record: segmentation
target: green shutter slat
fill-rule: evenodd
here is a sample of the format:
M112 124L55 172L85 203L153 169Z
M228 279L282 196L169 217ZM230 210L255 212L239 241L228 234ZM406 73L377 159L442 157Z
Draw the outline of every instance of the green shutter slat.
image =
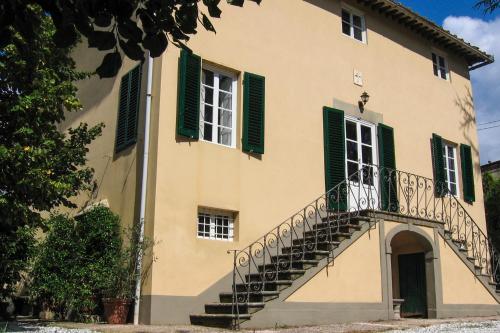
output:
M475 201L475 193L474 176L473 167L472 154L471 147L462 143L460 146L460 153L462 173L463 193L465 202L471 203Z
M325 188L327 192L334 188L341 183L344 184L346 172L345 149L345 136L344 115L343 111L327 107L323 107L323 112L324 153L325 177ZM340 186L331 192L326 203L330 209L342 211L347 211L347 198L345 194L345 189Z
M432 151L434 172L435 192L436 197L442 197L446 194L447 190L446 179L444 167L443 150L443 145L441 136L434 133L432 139Z
M126 131L127 115L129 95L129 86L130 76L128 73L121 78L120 87L119 105L118 112L118 116L116 128L115 151L119 151L122 150L126 143Z
M138 118L140 103L141 70L141 66L138 66L130 72L130 85L129 104L127 122L127 145L134 144L137 140L137 134Z
M397 177L395 153L394 132L393 128L383 124L379 124L377 129L378 133L379 157L380 172L379 172L381 199L382 210L397 212L399 208L399 204L397 196Z
M200 93L201 63L201 58L198 56L185 50L181 50L181 54L179 59L178 74L178 103L177 126L177 135L191 139L198 140L199 136Z
M141 65L138 65L122 77L120 84L120 90L118 115L115 144L115 151L118 152L134 144L137 140L137 136L138 116L140 104L140 95L141 71Z
M244 78L243 82L244 88L243 100L244 104L243 109L243 151L250 153L264 154L264 139L265 117L265 78L259 75L248 73L244 73Z

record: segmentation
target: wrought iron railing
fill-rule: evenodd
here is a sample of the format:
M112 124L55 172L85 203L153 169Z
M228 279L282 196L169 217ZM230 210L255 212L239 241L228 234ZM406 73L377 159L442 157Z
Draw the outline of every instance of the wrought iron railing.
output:
M436 184L432 179L407 172L377 166L369 165L350 175L342 182L312 202L244 249L227 251L233 254L233 286L232 313L235 317L233 328L238 328L240 321L240 309L242 305L248 307L256 293L277 288L287 274L293 274L293 270L317 255L328 256L328 262L332 261L332 252L337 244L334 236L340 233L362 217L371 218L375 212L387 212L441 223L445 233L459 248L475 266L476 274L488 276L492 282L500 281L500 274L499 256L486 235L467 212L461 203L448 190L445 184Z

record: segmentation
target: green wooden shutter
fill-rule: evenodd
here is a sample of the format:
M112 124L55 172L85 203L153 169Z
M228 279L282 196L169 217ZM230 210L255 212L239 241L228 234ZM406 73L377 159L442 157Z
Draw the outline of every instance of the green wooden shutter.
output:
M325 177L325 188L327 192L333 189L328 196L327 204L330 209L342 211L347 211L347 200L345 188L346 171L345 150L345 134L344 113L343 111L327 107L323 107L323 112L324 153ZM339 186L339 184L345 184Z
M118 117L117 123L115 145L115 151L119 152L136 143L137 137L138 116L140 105L140 91L142 72L141 65L138 65L122 77L120 84L120 91Z
M460 146L460 152L462 175L463 193L465 201L471 203L475 201L475 188L474 184L473 163L472 158L471 147L462 143Z
M243 82L244 88L243 105L243 151L253 153L264 154L264 138L265 116L265 78L256 74L244 73L244 78Z
M177 135L191 139L198 140L199 136L200 99L201 58L198 56L185 50L181 50L181 54L179 59L178 74L178 103L177 126Z
M434 133L432 139L432 150L434 173L434 177L435 195L438 197L442 197L447 193L446 177L444 168L443 149L442 137Z
M399 205L397 195L397 177L395 153L394 132L393 128L383 124L379 124L377 129L378 133L379 159L380 170L379 175L381 198L381 204L382 210L397 212Z

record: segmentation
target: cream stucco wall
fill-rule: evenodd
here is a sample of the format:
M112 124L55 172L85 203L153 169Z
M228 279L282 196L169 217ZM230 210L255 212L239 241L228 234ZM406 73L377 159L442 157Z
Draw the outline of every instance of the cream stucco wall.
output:
M138 215L139 204L140 170L142 166L143 122L145 92L143 88L141 96L137 143L118 153L115 153L115 140L120 82L122 76L139 63L125 59L120 72L114 78L100 79L96 75L77 83L78 89L78 95L83 105L83 110L66 114L66 120L59 126L63 130L77 126L82 122L94 125L102 122L105 126L101 136L89 145L89 150L87 154L88 165L94 169L94 180L96 185L93 191L84 193L73 200L81 208L99 202L106 201L114 212L119 214L125 227L131 225ZM80 70L92 72L99 66L104 54L92 49L87 49L87 45L84 41L74 52L73 56ZM143 78L141 86L145 87L146 83Z
M335 259L332 266L321 270L320 272L290 296L285 302L320 302L343 303L378 303L382 302L380 251L379 242L380 242L378 229L374 229L369 231L361 237L344 252Z
M158 258L152 270L152 295L196 296L230 272L232 261L226 250L245 246L275 226L324 191L322 107L333 105L333 99L355 104L364 90L372 96L366 108L382 115L384 123L395 128L397 168L432 178L430 139L434 131L454 143L468 143L474 148L476 203L465 207L480 225L484 225L477 139L474 125L463 121L474 115L472 110L462 110L457 104L467 98L470 87L465 61L448 53L451 81L437 79L432 72L431 51L435 46L398 25L369 11L365 12L368 44L363 44L341 34L340 1L330 0L299 1L277 0L262 2L260 6L248 1L243 8L229 6L222 2L223 18L215 21L217 35L201 30L188 44L205 61L231 69L240 77L238 87L241 93L241 74L246 71L266 76L266 95L265 154L259 159L241 152L241 97L238 102L237 147L233 149L201 141L191 142L177 140L175 132L176 117L178 48L170 47L162 57L158 118L158 147L154 220L154 237L160 241L156 251ZM237 240L231 243L196 239L197 207L210 207L238 212ZM364 86L359 88L352 83L354 68L363 72Z
M448 245L447 245L441 237L440 242L440 246L442 279L443 299L443 304L498 304L491 294L486 289L481 282L477 280L473 274L463 263Z

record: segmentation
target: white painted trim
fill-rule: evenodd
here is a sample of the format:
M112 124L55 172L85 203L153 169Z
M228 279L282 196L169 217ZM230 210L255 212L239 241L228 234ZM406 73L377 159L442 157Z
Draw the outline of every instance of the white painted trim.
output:
M449 191L450 189L450 183L449 179L450 175L449 172L450 170L448 162L448 150L450 147L453 151L454 157L454 168L455 176L456 192L455 197L460 198L460 180L461 178L459 174L458 164L457 145L445 141L444 143L443 141L443 146L445 149L445 156L442 157L445 158L444 164L445 162L445 171L447 174L447 179L446 184L448 188Z
M213 101L212 112L213 117L212 122L212 141L205 140L201 134L200 141L206 142L229 148L236 148L236 143L237 109L238 83L237 74L217 67L207 63L202 63L202 70L206 69L214 73ZM231 103L232 110L223 109L227 111L231 111L232 115L231 130L231 145L226 145L218 142L217 130L219 126L218 120L219 110L218 102L219 92L231 93L232 97ZM232 92L229 92L219 89L219 74L232 78ZM202 130L203 120L201 113L203 112L203 100L201 97L201 88L200 91L200 135ZM228 127L222 126L226 128Z
M434 63L432 55L436 55L438 74L437 76L433 73L434 76L439 79L451 82L448 57L443 53L433 48L431 50L431 62L434 67ZM439 57L442 57L444 61L446 75L446 79L443 79L440 74L441 70L441 68L439 65Z
M341 20L341 34L349 38L366 45L367 43L367 35L366 20L364 12L361 11L347 4L343 3L341 3L340 22ZM354 37L354 31L353 14L360 17L361 19L362 40L359 40ZM347 35L343 33L342 28L343 19L342 18L342 10L349 12L350 16L350 23L349 21L350 29L350 35Z
M346 128L346 122L349 121L356 123L357 127L357 131L360 136L361 134L361 124L372 129L372 164L374 165L378 165L378 147L376 131L377 129L376 125L367 121L348 115L344 115L344 128ZM357 142L358 147L358 170L362 170L361 169L363 165L362 161L362 147L361 136ZM347 146L346 142L347 140L347 133L344 141L345 149L345 155L346 171L345 176L348 177L347 160ZM374 184L378 184L378 181L375 175ZM359 158L360 154L361 158Z

